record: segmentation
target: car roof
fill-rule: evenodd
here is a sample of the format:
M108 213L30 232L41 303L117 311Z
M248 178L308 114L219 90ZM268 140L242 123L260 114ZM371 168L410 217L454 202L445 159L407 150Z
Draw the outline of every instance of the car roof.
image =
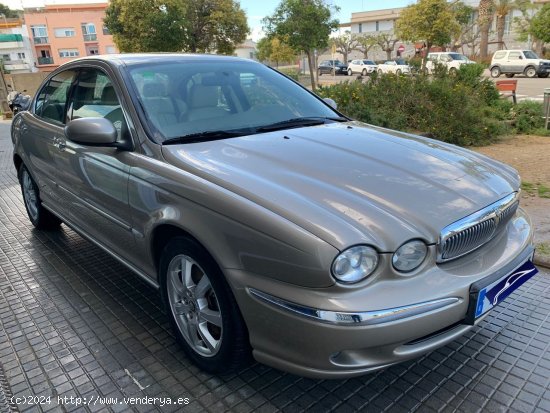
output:
M244 62L257 63L257 62L247 59L230 56L226 56L202 54L168 53L130 53L126 54L93 55L72 60L68 63L72 65L82 62L93 61L102 61L118 66L146 63L174 62L195 61L203 61L224 63L233 62Z

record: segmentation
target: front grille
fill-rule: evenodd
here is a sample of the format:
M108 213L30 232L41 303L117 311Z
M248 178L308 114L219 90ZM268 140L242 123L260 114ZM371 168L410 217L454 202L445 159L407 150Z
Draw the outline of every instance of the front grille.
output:
M444 243L441 255L443 260L447 260L461 256L479 247L489 241L494 234L497 227L496 220L494 219L488 219L488 220L481 222L455 234L446 239Z
M488 242L505 227L509 221L515 214L519 205L518 196L517 192L510 195L483 209L448 226L441 231L438 247L438 262L445 262L462 256L480 247Z

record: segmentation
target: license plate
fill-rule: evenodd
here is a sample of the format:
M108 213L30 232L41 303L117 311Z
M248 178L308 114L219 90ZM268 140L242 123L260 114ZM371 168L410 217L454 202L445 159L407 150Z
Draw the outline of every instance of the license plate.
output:
M475 320L482 316L500 303L538 272L537 268L533 264L529 259L528 261L511 273L485 286L480 287L475 284L470 288L470 305L465 323L474 324Z

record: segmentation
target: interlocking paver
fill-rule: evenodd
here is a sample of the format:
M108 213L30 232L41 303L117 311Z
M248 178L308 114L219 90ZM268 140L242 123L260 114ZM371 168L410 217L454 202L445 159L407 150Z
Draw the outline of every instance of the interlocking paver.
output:
M16 176L11 163L11 143L8 123L0 123L0 328L0 361L15 397L37 395L52 396L54 403L37 406L19 405L20 411L37 412L84 411L88 412L157 411L264 412L387 411L458 412L550 411L550 273L543 271L493 311L485 321L456 341L421 358L358 378L346 380L312 380L298 377L255 364L236 374L221 376L208 375L191 364L177 344L162 309L158 294L128 270L65 226L59 231L41 232L34 229L26 217ZM91 400L98 397L116 398L129 397L186 397L190 403L183 406L137 405L96 403L88 406L58 405L57 395Z

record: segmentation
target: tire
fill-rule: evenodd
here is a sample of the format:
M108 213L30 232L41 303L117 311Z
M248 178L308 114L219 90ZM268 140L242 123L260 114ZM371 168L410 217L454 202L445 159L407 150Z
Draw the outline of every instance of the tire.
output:
M221 271L207 251L195 241L184 237L175 237L166 245L161 256L160 269L161 294L166 311L177 338L189 358L204 371L211 373L232 372L247 365L251 359L251 350L246 327L232 292Z
M368 74L366 69L363 69L362 74L362 76L367 76L367 74Z
M529 78L533 78L536 77L537 73L535 68L532 66L528 66L524 71L524 75Z
M546 72L548 73L542 73L537 76L540 78L548 78L548 77L550 74L550 73Z
M491 69L490 71L491 77L496 78L500 77L501 73L500 67L496 66L492 68Z
M18 173L19 180L26 211L30 221L37 229L44 230L49 230L58 228L62 221L43 207L39 194L38 187L24 164L21 164Z
M516 75L513 73L508 73L504 75L506 76L504 77L511 78L512 78Z
M396 70L396 75L399 76L402 74L402 71L399 69Z
M455 68L453 67L449 69L449 74L452 76L456 76L458 72L459 71Z
M347 74L349 75L347 76L352 76L353 74L353 73L352 69L348 69Z

